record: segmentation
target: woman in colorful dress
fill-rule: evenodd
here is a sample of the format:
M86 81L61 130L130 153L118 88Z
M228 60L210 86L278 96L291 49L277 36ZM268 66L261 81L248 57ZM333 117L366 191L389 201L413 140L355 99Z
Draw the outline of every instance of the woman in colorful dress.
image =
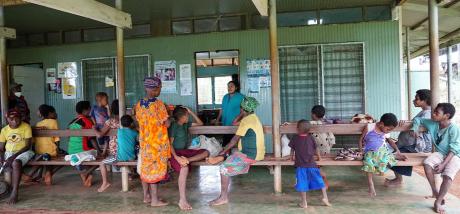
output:
M170 146L167 129L169 125L168 118L168 114L165 105L161 100L157 99L161 92L161 79L154 77L146 77L144 81L144 85L146 93L146 97L140 100L136 105L134 109L134 113L139 125L139 139L140 145L138 169L141 178L144 194L144 202L149 203L154 207L165 206L169 203L159 200L157 192L158 184L162 181L168 179L167 169L168 161L170 157Z

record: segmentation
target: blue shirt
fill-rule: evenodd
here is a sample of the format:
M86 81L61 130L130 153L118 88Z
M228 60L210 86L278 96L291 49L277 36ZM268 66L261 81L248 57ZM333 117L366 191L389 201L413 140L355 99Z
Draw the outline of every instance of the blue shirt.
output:
M226 94L223 98L222 103L222 124L225 126L231 126L233 121L240 113L240 106L245 96L238 92L235 92L231 97L230 94Z
M368 132L365 137L364 140L365 144L364 153L366 153L370 151L378 151L385 141L385 135L384 133L380 134L378 133L374 130L373 130L369 132Z
M120 161L124 161L135 160L136 156L135 149L135 147L137 143L138 136L138 132L129 128L119 128L117 132L117 160Z
M100 129L100 128L104 127L105 122L110 118L109 116L108 109L104 107L101 107L97 105L96 105L92 107L90 115L95 121L96 123L96 128Z
M439 152L445 156L450 152L459 157L460 157L460 129L457 125L452 122L449 126L440 130L439 123L430 119L418 118L414 118L413 123L411 130L417 132L420 125L426 128L431 135L435 147L437 152Z

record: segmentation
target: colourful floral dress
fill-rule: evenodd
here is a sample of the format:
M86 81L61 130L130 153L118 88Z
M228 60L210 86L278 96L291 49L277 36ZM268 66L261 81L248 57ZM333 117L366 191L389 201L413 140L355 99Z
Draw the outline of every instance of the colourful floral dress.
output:
M118 144L117 139L117 135L113 135L115 136L110 136L108 151L109 155L116 157L117 157L117 148ZM116 129L120 128L120 123L118 119L112 118L105 122L105 126L106 125L112 129Z
M167 127L163 124L168 118L168 114L164 103L160 100L155 98L151 99L143 99L138 102L135 107L135 115L139 125L139 135L140 149L139 154L140 164L139 169L141 180L147 183L157 183L167 178L167 171L168 161L171 155Z

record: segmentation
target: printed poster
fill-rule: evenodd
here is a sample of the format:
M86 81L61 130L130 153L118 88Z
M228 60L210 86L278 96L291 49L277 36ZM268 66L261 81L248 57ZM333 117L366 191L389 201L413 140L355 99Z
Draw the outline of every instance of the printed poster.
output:
M259 78L257 77L249 77L247 80L248 83L247 83L249 87L248 88L249 92L252 93L259 93L260 89L260 85Z
M74 78L78 77L77 64L76 62L61 62L63 63L58 63L57 70L58 68L58 78Z
M247 61L247 75L251 82L248 82L249 86L250 92L257 93L259 92L260 88L267 88L271 87L270 63L270 60L264 59L250 59L248 60ZM257 89L255 88L260 87Z
M54 68L47 68L46 71L46 83L49 84L54 84L56 80L56 69Z
M162 93L177 93L176 86L176 64L175 60L170 60L172 61L155 61L154 66L154 75L162 80Z
M63 99L76 99L76 78L63 78L62 81L62 89Z
M191 64L182 64L178 67L180 67L180 95L183 96L188 96L192 95L192 87L191 68Z

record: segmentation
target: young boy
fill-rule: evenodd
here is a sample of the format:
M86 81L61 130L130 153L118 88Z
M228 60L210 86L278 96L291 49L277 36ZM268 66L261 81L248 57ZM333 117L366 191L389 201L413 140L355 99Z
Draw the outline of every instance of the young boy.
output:
M189 137L188 128L194 126L201 126L204 124L195 113L188 108L180 106L177 106L173 112L173 116L174 120L168 130L168 134L171 144L171 152L172 156L170 160L171 166L176 172L179 172L178 187L179 187L180 199L178 205L181 210L191 210L192 208L188 202L186 198L186 180L190 169L188 165L191 162L203 160L209 156L209 151L202 149L198 150L186 149L189 142ZM195 122L190 122L189 119L190 114L192 116Z
M110 119L108 97L107 93L103 92L98 92L96 95L96 105L93 106L90 113L91 119L97 130L99 130L103 128L105 124L106 121ZM105 156L107 153L109 137L104 136L97 139L98 145L102 147L103 149L102 156Z
M12 109L6 114L8 125L4 127L1 131L0 136L0 161L3 165L3 168L9 170L12 168L12 183L11 181L12 188L10 196L7 202L9 204L15 204L18 199L18 189L21 177L23 166L35 155L31 149L31 145L32 131L30 126L26 123L21 121L21 115L17 110Z
M121 127L117 129L117 141L116 139L117 144L116 161L122 161L120 162L136 160L136 145L138 145L138 133L135 128L134 119L129 115L125 115L120 118ZM107 170L103 162L100 167L101 171L102 180L102 184L98 190L98 192L102 192L106 190L111 184L107 180Z
M214 206L221 205L228 203L228 190L230 181L230 177L242 174L246 174L249 170L250 166L257 161L264 159L265 149L263 127L259 119L254 112L259 104L255 98L251 97L245 97L241 103L241 110L242 119L234 136L230 142L216 158L209 158L208 162L213 163L218 162L214 160L222 160L224 155L225 155L238 143L238 151L232 153L220 166L221 188L221 193L218 198L210 202L210 205Z
M303 208L307 208L306 192L313 190L317 190L321 189L323 197L322 201L327 207L332 205L329 203L325 184L321 175L318 167L316 164L314 156L315 154L318 156L318 160L321 160L320 152L314 140L313 136L309 134L309 122L306 120L300 120L297 124L297 131L298 135L289 143L289 147L291 147L291 157L295 162L294 166L296 167L296 190L301 193L302 202L298 205Z
M93 124L89 118L89 115L91 111L91 106L89 101L81 101L76 104L76 108L77 116L69 125L69 129L73 130L86 129L92 129ZM86 151L97 149L99 154L101 152L97 145L96 140L92 137L74 137L69 137L68 152L70 155ZM91 173L98 167L96 165L95 167L91 167L84 171L80 173L81 178L84 186L91 187L92 177Z
M404 160L408 158L401 154L394 141L389 138L389 134L398 124L397 117L391 113L387 113L381 116L380 121L376 123L374 128L366 126L359 142L359 146L360 152L363 152L363 144L364 146L363 165L362 170L367 173L368 181L369 194L372 198L376 196L373 180L373 174L380 174L386 172L389 167L395 166L398 160ZM396 152L396 155L393 155L386 146L385 142L388 142Z
M460 128L450 120L455 116L455 107L449 103L439 103L433 112L431 119L417 118L413 119L413 125L411 129L412 134L415 138L418 134L417 131L420 125L424 126L431 135L436 151L427 158L425 159L424 164L425 173L432 190L432 198L435 198L434 209L437 213L446 213L445 208L441 207L444 203L444 198L448 191L457 173L460 169ZM438 192L435 182L434 174L441 174L443 181Z
M36 154L41 155L48 154L52 158L56 158L58 154L59 149L59 145L60 137L36 137L34 142L35 150ZM57 120L57 115L54 107L49 105L44 104L39 106L38 116L43 119L37 123L35 128L39 129L58 130L59 128ZM45 174L44 181L46 185L52 185L52 179L53 169L58 169L51 166L44 166ZM32 181L32 177L37 171L41 172L40 168L43 168L38 166L32 169L28 174L24 176L24 182Z

